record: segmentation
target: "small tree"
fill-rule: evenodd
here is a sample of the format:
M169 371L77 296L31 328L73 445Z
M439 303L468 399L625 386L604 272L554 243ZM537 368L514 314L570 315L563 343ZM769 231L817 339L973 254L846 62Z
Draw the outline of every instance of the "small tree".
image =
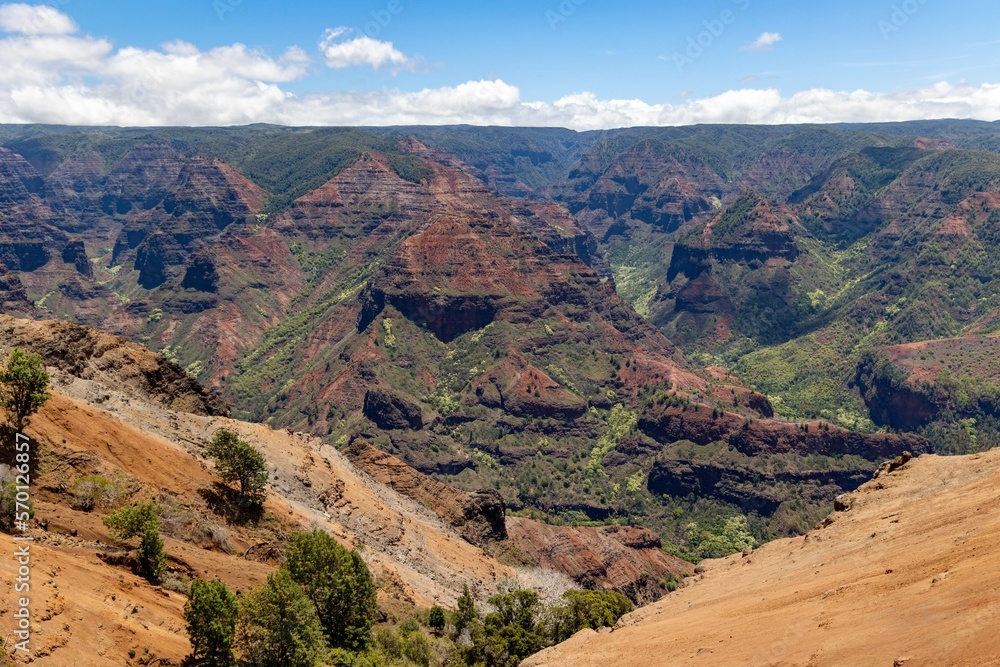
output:
M30 418L50 397L47 391L49 378L40 355L33 353L29 354L18 348L14 348L5 364L0 370L0 402L8 414L9 423L18 433L22 433Z
M463 592L457 602L457 610L454 615L453 622L456 635L460 635L465 629L470 627L474 622L478 620L478 612L475 605L475 602L470 592L467 584L463 584Z
M197 664L207 667L232 667L235 663L233 647L238 610L237 598L224 582L216 580L210 582L195 580L191 586L189 599L185 605L184 611L188 634L193 647L193 657L201 661Z
M336 647L358 652L367 648L371 640L371 629L377 608L375 587L366 564L356 551L348 551L321 529L292 535L287 546L285 564L293 579L301 585L314 604L330 645Z
M218 474L228 483L238 482L241 499L251 504L262 504L266 496L265 490L268 478L265 458L258 450L242 439L233 431L222 429L216 433L205 452L214 460Z
M241 655L241 665L248 667L313 667L321 664L327 649L322 628L313 605L300 586L291 577L287 569L281 568L270 576L263 586L248 593L240 600L237 627L237 642Z
M429 614L428 624L435 634L440 636L443 632L446 625L446 621L444 611L440 606L435 605L430 609Z
M139 565L142 575L152 582L158 582L166 568L166 559L163 549L163 541L159 535L162 508L155 500L140 504L119 509L103 517L103 522L117 539L128 540L137 536L141 539L138 551Z

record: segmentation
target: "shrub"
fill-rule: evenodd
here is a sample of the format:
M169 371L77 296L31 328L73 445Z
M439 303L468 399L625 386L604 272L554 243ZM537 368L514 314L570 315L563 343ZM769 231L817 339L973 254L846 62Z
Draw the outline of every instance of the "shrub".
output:
M193 657L200 660L199 664L208 667L230 667L235 664L233 647L238 610L237 598L224 582L216 580L210 582L195 580L191 585L189 601L185 604L184 611L188 634L193 647Z
M375 644L378 650L387 658L391 660L400 660L403 656L403 640L399 633L395 628L389 627L379 627L375 634Z
M268 477L265 457L250 444L240 439L235 432L223 429L216 433L205 452L214 460L218 474L227 483L238 483L238 491L243 501L256 505L262 504L266 497L265 491Z
M420 624L415 618L406 618L399 626L399 631L402 636L405 637L420 630Z
M727 518L718 532L706 530L699 530L698 524L692 523L687 526L689 544L696 549L702 558L720 558L756 546L756 541L750 531L746 517L742 515Z
M375 587L366 564L356 551L348 551L322 530L293 534L287 546L285 564L293 580L299 583L315 606L319 618L331 647L357 651L364 650L370 643L373 620L377 610Z
M446 625L446 621L444 611L440 606L435 605L429 610L428 624L431 629L438 635L442 634Z
M241 654L241 664L250 667L315 667L322 664L327 648L322 628L314 607L300 585L294 581L288 571L282 568L271 575L263 586L250 592L240 600L237 625L236 642Z
M99 475L86 475L77 479L73 486L73 493L74 497L73 504L75 508L89 512L95 509L110 509L119 503L125 493L123 486L120 482L111 480Z
M552 640L557 643L563 641L584 628L596 629L613 626L620 617L634 609L631 601L622 594L612 591L582 591L575 590L566 592L563 596L566 604L552 610Z
M538 596L534 591L517 590L510 593L491 597L489 601L497 610L487 615L483 624L482 638L476 642L479 652L487 667L512 667L519 664L521 660L545 648L549 643L546 636L545 629L538 621L543 608Z
M13 530L17 506L16 497L17 493L16 472L10 465L0 464L0 530L9 531ZM31 500L29 498L29 516L33 516L34 512Z
M21 434L31 415L49 399L47 391L49 377L45 369L40 355L26 353L18 348L13 348L6 363L0 370L0 403L8 413L10 425Z
M421 667L428 667L430 663L432 650L430 641L427 636L423 632L417 631L404 637L403 642L402 652L405 657L412 662Z
M128 540L138 536L140 540L138 551L139 566L142 575L153 582L159 582L166 568L166 559L163 549L163 541L159 535L162 508L155 500L140 504L119 509L103 517L103 522L117 539Z

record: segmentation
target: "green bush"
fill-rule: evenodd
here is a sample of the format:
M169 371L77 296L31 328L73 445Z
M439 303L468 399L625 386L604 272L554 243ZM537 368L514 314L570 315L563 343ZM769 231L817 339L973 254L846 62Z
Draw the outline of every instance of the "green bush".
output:
M489 601L497 610L484 618L481 638L474 632L474 641L482 659L488 667L515 667L525 658L539 651L549 645L546 629L539 621L543 607L536 592L525 590L519 590L506 594L492 596Z
M166 569L166 557L163 550L163 541L159 535L162 507L154 501L144 503L119 509L103 517L102 521L117 539L128 540L138 536L140 540L138 555L141 574L152 582L159 582Z
M241 665L248 667L315 667L323 663L327 650L322 627L313 605L299 584L294 581L288 571L282 568L268 577L266 584L246 594L240 601L236 637Z
M224 582L216 580L210 582L195 580L191 585L189 599L185 605L184 611L188 634L193 647L193 656L203 667L231 667L236 664L233 648L238 611L237 598Z
M16 479L17 473L8 465L0 463L0 530L9 532L14 528L16 505L17 486ZM30 499L28 503L30 516L34 515L33 505Z
M702 558L720 558L756 546L756 541L751 533L745 516L739 515L727 519L718 532L710 530L699 530L698 525L694 523L688 525L688 540L692 547L696 549Z
M374 645L383 656L392 660L400 660L403 656L403 640L399 633L395 628L389 627L379 627L375 633Z
M74 507L87 512L97 509L110 509L116 506L122 499L126 491L123 485L117 480L113 481L99 475L86 475L77 479L73 484Z
M290 539L286 551L286 567L294 581L301 585L308 597L313 603L329 643L333 647L356 651L363 651L370 643L373 620L377 609L375 588L368 568L356 551L348 551L322 530L294 534Z
M442 634L446 626L446 621L444 611L440 606L435 605L429 610L428 623L429 627L438 635Z
M580 591L570 590L563 595L565 604L551 610L552 624L552 640L556 643L563 641L584 628L598 629L602 627L614 626L620 617L633 610L632 602L622 594L612 591Z
M403 640L402 653L411 662L421 667L428 667L430 663L432 652L431 643L427 636L423 632L417 631L406 635Z
M250 504L259 505L263 503L266 497L265 491L268 478L265 457L250 444L239 438L235 432L223 429L216 433L206 450L207 455L214 460L218 474L227 483L238 483L238 491L242 500Z
M47 392L49 378L40 355L27 353L16 347L11 352L7 361L0 370L0 404L7 411L10 425L17 433L22 433L29 420L30 416L50 398Z

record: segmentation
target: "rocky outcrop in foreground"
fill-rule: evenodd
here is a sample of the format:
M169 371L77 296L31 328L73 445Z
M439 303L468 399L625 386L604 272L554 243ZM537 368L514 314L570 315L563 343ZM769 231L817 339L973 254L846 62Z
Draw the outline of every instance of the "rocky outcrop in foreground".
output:
M228 416L228 408L220 398L207 391L190 375L174 363L144 347L92 328L61 321L32 321L0 315L0 349L8 350L15 347L40 354L47 365L83 379L95 379L110 387L115 387L177 411L209 416Z

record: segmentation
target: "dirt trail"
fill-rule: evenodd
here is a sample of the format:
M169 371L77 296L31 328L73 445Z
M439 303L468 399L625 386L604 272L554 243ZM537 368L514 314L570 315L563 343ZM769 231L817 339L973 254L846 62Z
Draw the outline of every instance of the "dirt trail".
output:
M856 490L850 511L832 514L832 524L803 536L769 543L752 554L707 563L704 575L662 601L623 618L614 632L599 634L587 631L522 663L524 667L760 665L770 667L885 666L928 667L1000 665L1000 558L995 551L1000 538L1000 451L965 457L924 456Z

